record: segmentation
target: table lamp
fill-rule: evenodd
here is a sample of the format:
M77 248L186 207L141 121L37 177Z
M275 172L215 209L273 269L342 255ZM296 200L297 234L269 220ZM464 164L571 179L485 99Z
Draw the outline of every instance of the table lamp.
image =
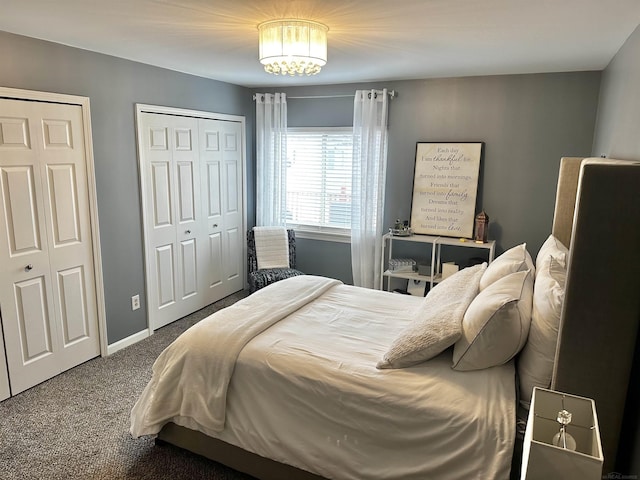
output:
M566 479L571 480L598 480L602 479L603 456L595 406L595 402L591 399L534 387L524 439L521 479L534 480Z

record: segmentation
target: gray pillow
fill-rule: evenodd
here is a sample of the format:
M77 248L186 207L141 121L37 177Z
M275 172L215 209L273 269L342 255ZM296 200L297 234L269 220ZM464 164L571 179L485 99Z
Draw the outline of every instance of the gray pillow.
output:
M452 345L460 338L462 331L462 319L466 309L478 292L478 287L481 276L488 266L484 263L463 269L443 281L434 287L425 298L410 324L402 330L376 367L380 369L389 368L403 368L421 363L436 356Z

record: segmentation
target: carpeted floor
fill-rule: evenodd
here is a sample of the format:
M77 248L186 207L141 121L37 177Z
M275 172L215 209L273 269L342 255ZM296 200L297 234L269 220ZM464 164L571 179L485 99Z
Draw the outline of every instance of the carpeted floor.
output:
M12 398L0 403L0 478L4 480L53 479L111 480L118 479L173 479L247 480L251 478L216 463L171 446L156 446L152 437L134 439L128 434L130 410L150 378L152 364L161 351L180 334L201 319L247 295L247 292L240 292L158 330L153 335L106 358L97 358L70 370Z

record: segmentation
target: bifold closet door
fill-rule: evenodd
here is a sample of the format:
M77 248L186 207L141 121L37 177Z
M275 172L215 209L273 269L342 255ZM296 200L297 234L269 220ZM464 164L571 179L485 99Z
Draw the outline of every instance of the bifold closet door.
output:
M242 289L244 285L244 212L242 182L243 174L242 123L177 115L138 112L138 133L145 230L145 243L147 294L150 327L154 330Z
M82 107L73 105L3 99L0 103L0 228L0 254L3 266L0 282L0 309L11 389L13 395L100 354L85 152Z
M146 211L146 257L149 309L153 329L159 328L204 306L199 280L207 266L203 242L204 238L199 182L198 120L194 118L143 113L140 118L142 131L140 138L144 155L142 167Z
M245 240L243 230L242 171L242 128L239 122L217 120L199 119L200 145L200 169L201 187L205 217L207 268L203 279L207 304L212 303L244 288L243 270L244 266L243 249Z

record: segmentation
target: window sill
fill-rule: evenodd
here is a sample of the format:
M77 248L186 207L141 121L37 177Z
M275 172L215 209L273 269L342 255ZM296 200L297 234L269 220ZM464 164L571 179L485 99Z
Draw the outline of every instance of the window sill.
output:
M351 243L351 238L350 234L342 234L316 231L304 230L293 227L295 231L296 238L335 242L338 243Z

